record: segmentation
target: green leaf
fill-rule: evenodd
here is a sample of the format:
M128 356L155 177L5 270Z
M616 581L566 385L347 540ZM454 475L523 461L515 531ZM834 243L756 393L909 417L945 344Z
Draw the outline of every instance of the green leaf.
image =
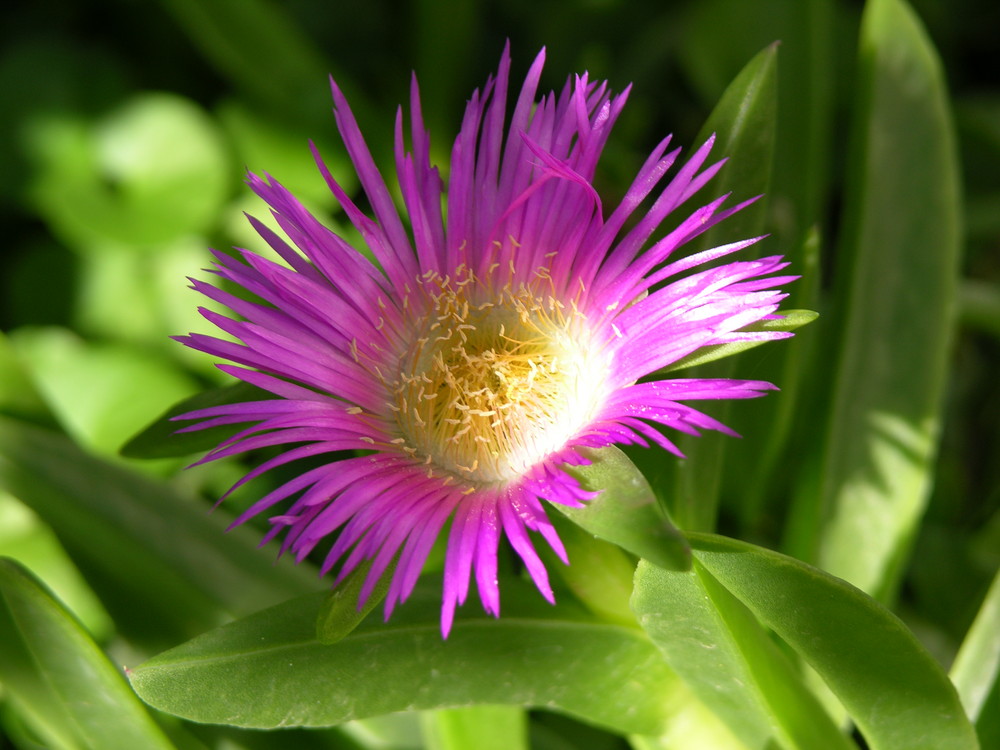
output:
M844 314L823 466L818 550L804 550L809 560L883 599L890 598L924 509L931 484L954 323L960 242L959 195L955 142L941 65L918 19L902 0L873 0L867 5L862 24L860 72L841 253L848 267L841 270L847 286L838 291L838 302Z
M297 594L316 589L320 585L306 567L296 568L289 560L275 566L272 554L255 549L258 538L255 532L240 527L224 534L227 520L224 513L207 514L203 506L174 492L170 487L85 454L68 439L48 431L0 418L0 484L34 510L52 528L115 619L115 623L130 636L146 643L173 643L237 615L251 612Z
M179 428L196 423L192 421L184 422L172 421L173 417L196 410L229 404L273 398L271 394L247 383L239 382L234 384L205 391L190 397L172 406L154 422L126 442L120 451L124 457L146 459L176 457L205 452L215 447L241 429L240 425L221 426L199 431L178 433Z
M950 676L956 687L966 711L977 727L981 743L984 748L994 747L1000 740L1000 650L1000 573L997 573L974 621L966 636L951 668Z
M564 564L550 548L542 547L539 552L549 569L557 574L577 598L589 611L610 622L632 627L638 627L629 605L636 563L635 558L616 545L595 536L560 514L551 514L551 520L565 549L569 564Z
M8 337L0 330L0 414L32 419L55 425L55 419L11 343Z
M75 618L29 573L14 561L0 558L0 679L32 726L54 748L105 750L169 750L173 747L131 691L119 672L95 644Z
M582 528L594 535L618 545L639 557L644 558L666 569L685 570L690 567L690 551L684 538L666 515L639 469L615 446L605 448L581 450L581 454L592 463L585 466L565 466L565 470L577 479L584 490L601 492L598 496L580 508L572 508L556 503L551 504Z
M439 619L440 593L422 586L386 625L371 617L334 646L316 641L315 623L324 595L299 598L210 632L154 658L130 672L133 686L144 701L159 709L195 721L265 728L284 726L324 726L395 711L467 706L481 703L546 707L622 732L655 733L662 729L668 711L664 698L674 681L655 648L639 631L602 622L566 602L551 607L543 602L530 585L514 579L502 581L504 614L498 621L478 613L458 618L447 641L441 640Z
M954 687L935 660L899 619L872 598L843 581L792 558L742 542L706 534L688 534L697 562L794 650L818 673L851 715L871 750L892 750L913 746L914 738L920 738L921 747L972 750L978 747L973 729L966 716Z
M743 341L704 347L648 377L652 379L672 372L718 360L752 349L769 342L763 341ZM749 331L793 331L814 321L820 314L811 310L783 310L781 319L760 321L740 330Z
M739 201L767 193L772 171L776 122L777 46L771 45L756 55L730 84L705 124L700 138L717 133L716 153L729 159L722 171L702 192L710 191L712 197L732 191ZM687 460L664 462L650 455L640 464L679 525L686 529L710 529L714 527L719 499L726 437L715 433L702 436L680 435L675 441ZM763 232L767 201L766 196L701 236L692 251L758 235ZM712 364L689 372L685 376L706 378L733 377L733 360ZM730 405L724 402L710 407L711 416L724 422ZM759 244L739 254L742 259L754 257L763 250Z
M485 705L456 709L442 709L426 712L420 716L427 750L467 750L472 747L478 750L529 750L527 716L523 708L508 706Z
M768 46L747 63L725 91L704 125L696 140L700 145L714 133L717 137L713 152L728 159L725 167L706 189L716 196L732 191L738 201L768 193L772 171L777 120L777 89L778 45L774 43ZM760 200L698 238L700 246L706 248L731 242L735 239L759 235L763 229L767 206L767 200ZM749 248L740 255L744 258L759 252L759 248Z
M774 518L783 515L796 472L789 471L787 450L798 450L799 444L792 439L793 424L806 422L812 432L811 420L805 415L818 410L805 396L804 389L813 385L810 375L816 359L814 353L821 340L822 326L814 326L783 345L767 350L758 350L742 364L743 370L758 379L777 384L781 390L766 405L768 412L765 418L748 410L734 412L727 424L746 439L728 454L723 481L723 499L730 502L727 509L740 519L744 533L762 533ZM801 277L789 286L789 303L796 306L820 307L820 233L813 227L791 258L793 271ZM796 318L800 311L792 310L787 313ZM754 482L745 481L748 476L754 476Z
M113 623L52 532L30 510L8 493L0 490L0 556L13 559L42 579L59 599L81 622L94 638L100 641L110 636L113 631Z
M793 665L758 624L752 614L697 561L689 573L668 572L643 562L638 567L632 604L639 621L664 654L669 665L682 677L697 697L727 723L732 732L751 748L771 747L775 741L780 747L807 750L849 750L853 748L805 685Z
M151 419L168 404L189 394L196 389L196 384L169 361L139 348L121 344L98 344L85 341L65 328L49 327L16 330L11 336L11 341L66 431L84 445L102 452L113 453L125 438Z
M316 625L317 640L325 644L337 643L354 630L384 599L388 592L396 567L396 560L388 566L365 601L359 605L360 597L365 582L374 560L366 560L355 569L339 584L330 592L319 613Z

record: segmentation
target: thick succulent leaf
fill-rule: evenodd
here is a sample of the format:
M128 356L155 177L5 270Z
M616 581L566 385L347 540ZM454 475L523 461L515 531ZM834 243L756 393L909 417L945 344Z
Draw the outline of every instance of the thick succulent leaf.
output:
M997 573L972 626L968 632L951 669L950 676L956 687L969 717L975 722L982 746L988 748L997 746L1000 741L1000 573Z
M668 709L665 699L675 681L656 649L639 631L599 621L567 602L548 607L529 585L515 579L502 581L504 615L497 621L478 613L458 618L447 641L441 639L439 618L440 592L420 587L386 625L371 617L335 645L323 645L316 638L315 620L324 600L322 594L298 598L207 633L156 657L130 672L133 687L145 701L156 708L195 721L265 728L292 726L324 726L395 711L467 706L482 703L547 707L617 731L653 734L662 731ZM605 687L597 693L591 686L598 683Z
M239 382L234 384L205 391L177 403L155 421L133 437L120 450L124 457L150 459L182 456L209 451L241 429L244 425L230 425L189 432L177 432L184 427L192 425L193 421L172 421L173 417L195 410L229 404L273 398L271 394L247 383Z
M927 500L933 472L945 376L951 351L960 243L957 157L945 85L939 61L922 26L902 0L871 0L863 16L855 128L846 202L842 277L848 281L836 294L846 314L839 327L843 332L830 407L819 509L818 548L807 558L882 599L890 598Z
M565 470L578 479L584 489L602 493L581 508L572 508L557 504L552 505L585 530L596 536L616 544L636 555L667 569L684 570L690 567L690 552L687 543L659 505L653 492L640 470L617 448L613 446L600 449L580 451L591 463L585 466L566 466Z
M0 419L0 484L31 508L52 528L119 625L129 635L147 643L177 642L234 616L253 611L320 586L309 568L293 566L289 559L276 566L271 555L256 548L257 534L240 527L225 534L226 520L221 512L209 515L201 505L162 484L86 454L64 436L8 419Z
M132 750L139 748L154 750L169 750L173 747L129 688L127 683L78 622L29 572L11 560L0 558L0 680L33 729L41 734L49 747L79 750Z
M688 534L697 563L791 647L818 673L851 715L871 750L890 750L911 746L916 736L925 747L973 750L978 747L973 727L966 716L955 689L938 664L898 618L869 596L843 581L792 558L750 544L708 534Z
M808 689L787 656L780 651L752 614L696 560L692 571L685 573L669 572L643 562L637 570L632 604L641 625L663 652L668 663L683 678L698 698L718 715L749 748L765 750L777 742L781 747L805 750L849 750L854 746L844 737Z

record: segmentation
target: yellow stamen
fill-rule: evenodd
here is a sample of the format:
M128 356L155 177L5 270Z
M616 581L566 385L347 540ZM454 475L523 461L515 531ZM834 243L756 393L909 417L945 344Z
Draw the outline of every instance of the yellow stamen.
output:
M413 323L410 348L400 354L397 378L386 383L393 414L406 452L420 458L430 472L476 486L511 481L562 446L592 419L600 404L608 361L590 342L586 321L573 299L569 300L570 314L563 313L567 306L554 296L548 267L537 267L532 275L519 275L512 259L506 272L494 275L501 265L493 263L481 279L469 269L459 266L451 277L429 272L418 277L415 296L426 311Z

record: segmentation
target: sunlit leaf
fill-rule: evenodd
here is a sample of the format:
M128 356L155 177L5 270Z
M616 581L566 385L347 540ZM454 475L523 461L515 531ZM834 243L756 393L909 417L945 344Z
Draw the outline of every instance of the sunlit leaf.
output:
M334 646L316 641L315 623L324 595L299 598L208 633L156 657L131 671L132 685L146 702L161 710L196 721L257 727L322 726L401 710L467 706L482 703L547 707L617 731L653 734L661 730L666 717L666 701L673 679L654 646L639 631L602 622L566 602L550 608L529 585L513 579L502 582L504 615L497 621L474 611L457 619L447 641L441 639L439 616L440 592L420 588L386 625L371 617Z
M150 420L166 405L186 396L196 389L194 381L164 358L135 347L117 344L96 344L85 341L67 329L53 328L21 329L12 334L11 341L32 375L39 389L68 432L81 443L91 448L108 453L116 452L122 441Z
M518 707L485 705L456 709L442 709L422 713L421 721L427 750L467 750L472 747L478 750L529 750L527 726L527 717L524 710Z
M697 562L814 668L851 715L871 750L894 750L912 745L915 737L926 747L972 750L978 747L974 732L951 682L937 663L899 619L873 599L843 581L792 558L750 544L708 534L688 534Z
M585 466L566 466L565 470L578 479L583 489L601 493L581 508L572 508L559 504L551 504L581 527L596 536L616 544L639 557L644 558L664 568L683 570L690 566L690 551L683 537L663 511L641 472L617 447L580 451L591 462Z
M120 673L94 643L76 619L29 573L12 560L0 560L0 679L35 731L40 732L52 747L97 750L169 750L173 747L131 691Z
M53 117L38 126L35 146L40 162L33 190L37 203L49 223L70 245L85 252L98 251L106 242L135 252L152 251L159 245L188 235L204 233L216 220L230 180L225 150L213 121L193 102L173 94L145 94L136 97L94 125L75 119Z
M705 705L713 710L749 748L769 748L776 742L782 747L809 750L848 750L854 746L846 740L805 685L788 657L778 649L750 612L697 561L689 573L669 572L640 562L632 603L641 624L664 653L667 661Z
M84 453L64 436L6 419L0 419L0 484L30 507L52 528L115 619L117 626L142 642L163 644L196 634L235 615L244 614L322 586L308 567L295 567L288 559L275 566L274 553L255 549L259 535L241 527L225 533L225 512L207 513L205 507L159 483Z
M1000 741L1000 651L1000 572L995 577L972 626L969 630L952 667L950 674L969 716L976 725L982 748L992 748Z
M943 74L937 56L917 18L902 0L872 0L866 7L861 34L860 71L842 247L844 286L837 293L844 315L823 469L817 545L809 559L881 598L890 597L924 509L931 483L946 370L951 351L960 242L957 158Z

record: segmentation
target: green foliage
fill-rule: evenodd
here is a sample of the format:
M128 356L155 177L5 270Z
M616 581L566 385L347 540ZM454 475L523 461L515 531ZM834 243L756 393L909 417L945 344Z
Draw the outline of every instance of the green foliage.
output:
M999 16L987 0L865 0L701 0L696 3L589 1L487 4L463 0L344 4L168 0L119 8L96 28L97 3L30 6L7 15L0 42L0 212L7 230L0 289L0 748L239 750L635 749L826 750L910 748L1000 748L1000 407L995 382L1000 363L1000 90L984 74ZM336 232L357 240L313 165L307 142L314 139L336 178L353 197L359 186L331 119L327 74L345 90L383 175L392 178L392 116L416 68L436 164L445 163L464 100L494 67L505 37L511 41L515 82L538 47L548 46L544 90L585 69L617 90L635 84L597 173L607 213L655 142L671 131L687 150L716 133L713 156L729 163L692 203L732 191L730 202L765 196L700 239L705 247L766 234L748 253L783 254L797 276L781 314L753 329L796 331L789 342L710 346L656 375L772 380L781 392L707 411L745 438L708 434L678 441L686 459L640 448L589 450L590 465L566 468L599 497L580 509L548 507L571 564L548 558L558 604L544 604L511 555L501 554L502 616L493 620L470 601L443 642L439 622L442 545L435 549L414 594L384 623L380 606L389 574L359 609L363 567L330 593L313 559L275 561L277 548L256 549L261 529L226 529L237 507L294 476L295 464L267 473L210 513L213 502L249 465L230 459L183 472L181 465L236 433L239 424L179 434L178 413L272 396L219 374L210 361L167 340L169 335L208 330L184 277L205 278L209 247L263 247L241 213L275 224L240 181L246 168L275 176Z

